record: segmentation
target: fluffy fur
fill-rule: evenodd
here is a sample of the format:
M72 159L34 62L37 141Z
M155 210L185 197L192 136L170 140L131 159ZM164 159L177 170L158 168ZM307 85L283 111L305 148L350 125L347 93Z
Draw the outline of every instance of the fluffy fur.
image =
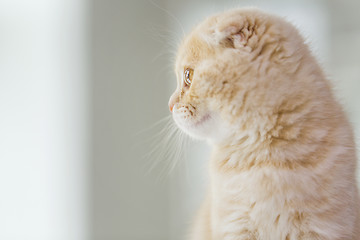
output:
M211 181L207 197L199 212L192 231L192 240L229 240L252 239L274 240L307 239L360 239L359 197L356 182L356 154L352 129L341 107L335 99L328 81L297 30L289 23L278 17L253 9L238 9L212 16L199 25L184 39L177 54L176 67L178 86L169 103L175 121L182 130L194 137L208 140L213 146L210 168ZM184 69L193 68L192 86L186 86L183 77Z

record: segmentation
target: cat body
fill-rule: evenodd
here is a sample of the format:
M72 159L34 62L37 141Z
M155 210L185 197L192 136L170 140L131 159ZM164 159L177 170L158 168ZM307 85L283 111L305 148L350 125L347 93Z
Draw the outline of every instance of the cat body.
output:
M193 137L207 140L213 147L210 163L210 185L207 196L197 216L191 235L191 240L231 240L254 239L274 240L307 239L360 239L360 203L356 179L356 152L352 129L341 107L335 99L328 81L296 29L281 18L264 13L256 9L238 9L219 14L209 18L199 25L185 38L178 51L176 63L178 87L168 102L175 121L180 128Z

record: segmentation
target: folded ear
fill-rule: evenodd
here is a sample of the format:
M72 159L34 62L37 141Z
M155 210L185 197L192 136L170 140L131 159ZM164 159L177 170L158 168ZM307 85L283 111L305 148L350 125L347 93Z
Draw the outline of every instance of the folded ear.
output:
M239 48L244 47L246 44L248 40L247 36L244 31L247 28L248 24L247 19L243 16L236 14L220 20L217 24L215 31L215 37L217 38L216 41L220 44L227 46L225 47Z
M213 34L212 32L213 42L215 39L215 43L228 47L239 49L243 49L251 51L253 44L258 40L256 34L256 27L255 19L243 16L239 14L235 14L222 19L217 19L215 26L213 28Z
M218 43L227 47L236 48L241 48L247 45L247 40L246 36L242 31L242 29L237 27L231 26L230 26L218 32L217 41Z

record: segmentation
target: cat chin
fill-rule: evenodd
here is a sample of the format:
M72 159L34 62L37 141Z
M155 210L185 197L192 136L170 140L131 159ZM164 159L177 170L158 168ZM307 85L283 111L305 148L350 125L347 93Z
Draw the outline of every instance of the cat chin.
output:
M206 140L210 142L217 142L223 139L224 137L223 121L215 114L206 113L201 118L200 116L200 120L194 119L190 119L184 120L174 114L173 117L175 122L179 128L191 137L198 140Z

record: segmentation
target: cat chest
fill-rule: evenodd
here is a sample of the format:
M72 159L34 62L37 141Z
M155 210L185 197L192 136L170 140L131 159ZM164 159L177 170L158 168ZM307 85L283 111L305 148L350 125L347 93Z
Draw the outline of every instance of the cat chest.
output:
M294 212L288 204L286 199L289 199L281 188L284 187L278 185L276 180L264 175L260 173L246 173L233 176L226 175L224 176L213 176L212 183L212 206L211 210L212 224L215 236L215 239L226 239L226 236L230 236L242 234L246 237L250 239L255 235L274 236L274 239L284 239L282 235L282 229L289 229L293 223L290 219L293 219Z

